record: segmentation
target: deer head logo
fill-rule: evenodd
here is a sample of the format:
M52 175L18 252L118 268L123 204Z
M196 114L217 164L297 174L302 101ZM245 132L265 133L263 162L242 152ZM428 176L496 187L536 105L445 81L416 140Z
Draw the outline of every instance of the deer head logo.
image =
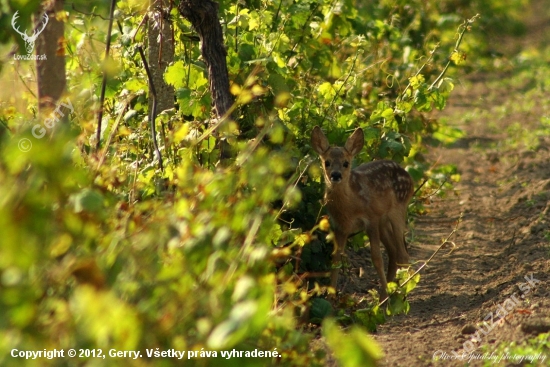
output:
M18 11L16 11L12 18L11 24L14 30L21 35L25 43L26 50L28 54L32 53L35 45L35 41L45 28L48 22L49 18L45 12L41 19L41 24L37 26L35 31L33 33L31 37L26 32L21 32L16 24L16 20L19 18Z

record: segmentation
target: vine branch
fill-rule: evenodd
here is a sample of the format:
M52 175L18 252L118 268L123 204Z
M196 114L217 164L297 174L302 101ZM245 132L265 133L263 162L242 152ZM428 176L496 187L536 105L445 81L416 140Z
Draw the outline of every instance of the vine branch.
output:
M107 34L105 54L104 61L104 66L102 82L100 94L100 104L98 114L98 123L96 137L96 151L101 147L101 131L102 121L104 110L104 106L105 94L107 79L107 71L105 65L109 58L111 41L112 28L114 16L114 12L116 5L116 0L111 0L109 16L109 21Z
M463 28L459 32L458 38L454 48L453 53L457 53L459 49L466 31L470 30L470 26L478 17L479 19L479 14L476 14L475 16L465 21L459 28ZM429 90L433 89L435 85L437 85L444 76L452 62L452 60L449 56L449 59L443 70L433 83L432 83L428 89Z
M461 222L463 217L463 213L461 213L458 219L454 228L446 238L442 242L435 252L431 255L429 259L424 261L422 265L411 275L402 283L398 287L402 287L415 277L436 255L445 245L450 244L452 245L452 249L449 252L449 254L453 252L457 245L449 239L458 231L459 225ZM397 290L387 295L389 296L379 302L378 306L380 306L388 300Z

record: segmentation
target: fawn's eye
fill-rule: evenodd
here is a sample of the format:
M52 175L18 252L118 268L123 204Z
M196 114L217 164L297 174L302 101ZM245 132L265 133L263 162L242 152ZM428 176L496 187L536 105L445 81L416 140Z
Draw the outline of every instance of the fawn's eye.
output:
M330 161L325 161L325 166L326 168L330 167Z
M348 168L349 166L349 162L345 161L343 164L344 169L345 168Z

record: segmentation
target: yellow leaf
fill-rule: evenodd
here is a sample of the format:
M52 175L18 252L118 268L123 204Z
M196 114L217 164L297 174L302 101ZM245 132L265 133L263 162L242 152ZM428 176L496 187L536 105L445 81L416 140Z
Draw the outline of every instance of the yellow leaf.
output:
M239 85L234 83L230 86L230 90L231 94L235 95L236 96L240 94L242 90L242 89Z
M254 30L259 28L260 24L258 18L252 17L250 17L248 22L249 30L250 31Z
M72 242L72 237L69 235L65 233L66 234L63 234L51 245L50 250L50 255L53 257L58 257L64 254L68 251L71 246Z
M419 88L421 84L425 82L425 79L423 75L421 74L419 74L408 79L413 89L417 89Z
M252 93L248 90L243 90L238 96L237 103L240 104L246 104L250 102L251 101L253 97Z
M450 59L457 65L461 64L465 59L466 58L465 55L460 53L456 51L455 51L451 54Z
M322 218L319 224L319 228L323 231L328 232L330 229L330 224L328 219L326 218Z
M288 102L291 97L291 95L287 92L282 92L278 94L275 99L275 105L278 107L286 107Z
M179 130L174 133L174 142L177 143L181 142L184 138L185 139L188 134L189 130L189 125L187 124L183 124Z
M265 88L257 84L252 87L252 92L254 96L256 96L263 95L265 92Z
M127 136L131 134L133 132L125 126L120 126L118 130L118 135L121 136Z

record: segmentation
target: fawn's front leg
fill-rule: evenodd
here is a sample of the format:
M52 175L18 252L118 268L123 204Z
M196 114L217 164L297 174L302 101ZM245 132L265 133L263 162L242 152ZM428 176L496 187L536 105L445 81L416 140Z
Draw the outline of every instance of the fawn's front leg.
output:
M340 267L342 266L341 262L342 254L344 253L347 240L347 234L341 231L336 230L334 234L333 247L332 259L331 280L331 286L336 290Z

